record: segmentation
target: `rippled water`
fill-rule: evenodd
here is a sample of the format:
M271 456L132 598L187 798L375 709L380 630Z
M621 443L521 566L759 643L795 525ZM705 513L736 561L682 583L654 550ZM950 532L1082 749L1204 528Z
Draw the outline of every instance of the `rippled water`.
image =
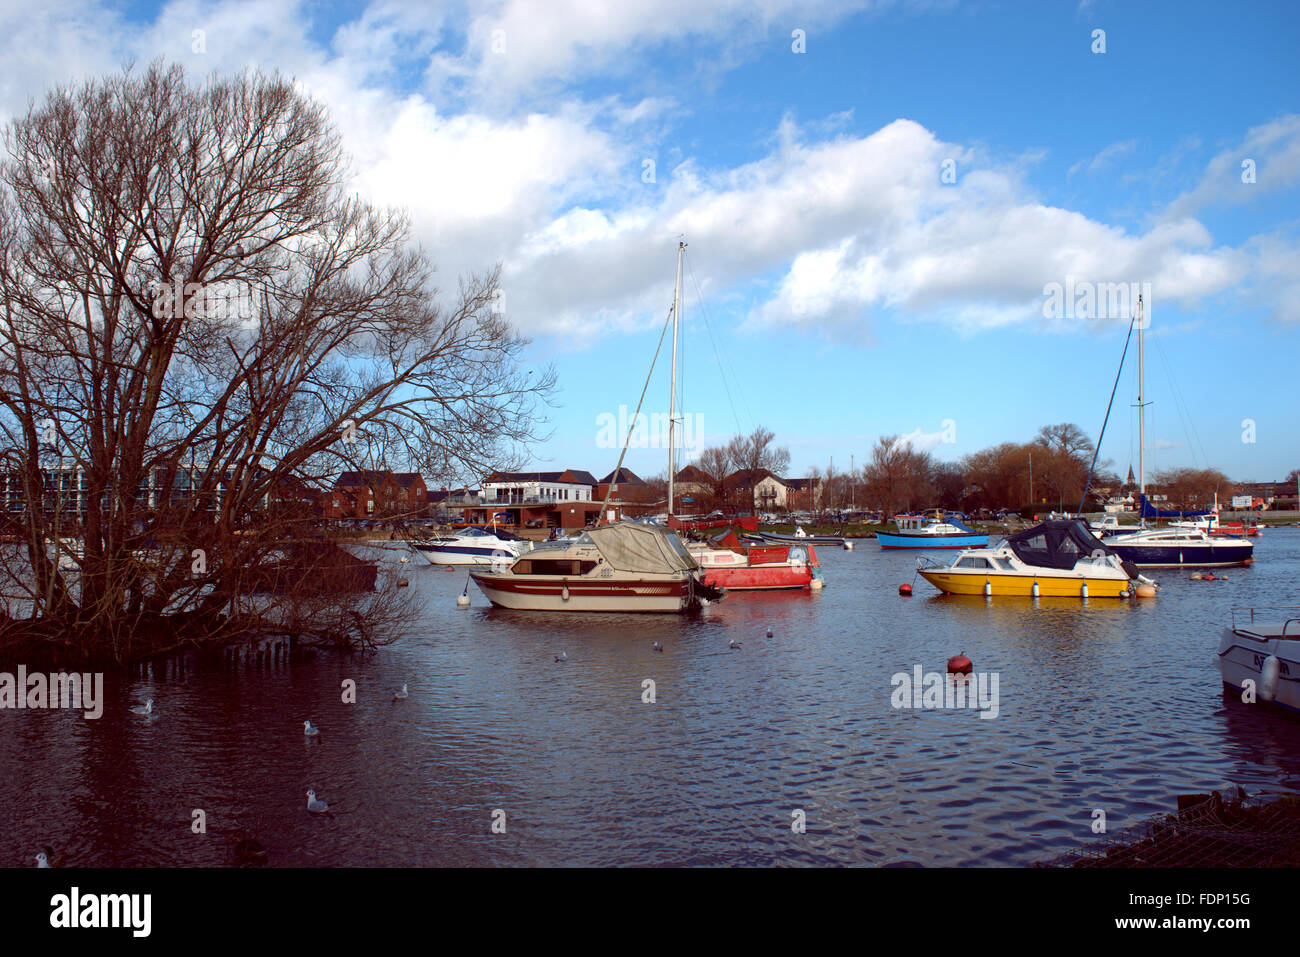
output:
M861 542L853 552L820 549L828 586L822 594L733 594L696 617L551 615L493 610L472 586L473 608L455 608L466 575L410 565L412 585L428 605L418 632L369 658L331 657L270 672L198 671L173 680L110 681L105 717L91 722L72 712L0 711L0 864L26 867L44 843L75 865L219 865L227 860L225 834L238 825L261 840L277 865L1023 864L1089 845L1093 808L1105 809L1111 832L1175 805L1175 795L1239 783L1247 789L1300 789L1300 722L1224 698L1213 659L1231 605L1300 603L1300 529L1274 529L1257 541L1255 567L1226 570L1227 582L1198 582L1160 570L1161 598L1143 603L942 597L920 578L913 599L899 598L896 586L913 578L914 556ZM999 715L990 721L974 712L891 708L892 674L939 670L959 651L999 678ZM332 815L308 815L303 792L313 784ZM153 696L160 715L150 722L127 709ZM357 681L358 703L342 704L340 687L347 677ZM206 811L208 834L191 833L194 808ZM493 809L505 811L506 834L491 834ZM806 812L807 834L791 832L793 810ZM656 681L657 702L642 704L642 681ZM323 729L315 740L301 733L306 718ZM391 701L401 683L410 683L409 700Z

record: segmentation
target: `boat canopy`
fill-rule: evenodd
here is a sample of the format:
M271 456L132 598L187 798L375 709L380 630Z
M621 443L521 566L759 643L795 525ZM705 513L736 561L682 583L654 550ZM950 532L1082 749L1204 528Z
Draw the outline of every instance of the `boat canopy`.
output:
M1145 495L1139 494L1141 518L1175 518L1208 516L1212 514L1211 510L1203 510L1199 511L1168 509L1160 509L1151 504Z
M665 573L694 570L699 567L677 535L662 527L634 522L621 522L589 529L584 534L600 551L610 565L621 571L649 573Z
M1116 553L1090 532L1083 521L1075 519L1058 519L1045 521L1035 526L1008 537L1007 543L1021 560L1031 565L1061 569L1072 569L1078 560L1098 554L1116 555Z

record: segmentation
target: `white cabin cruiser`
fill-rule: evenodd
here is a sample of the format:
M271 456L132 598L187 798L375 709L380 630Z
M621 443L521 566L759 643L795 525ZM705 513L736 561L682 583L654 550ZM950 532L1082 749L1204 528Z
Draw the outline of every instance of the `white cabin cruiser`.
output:
M408 543L412 549L421 554L433 565L488 565L495 562L510 561L530 550L533 543L500 529L488 529L476 527L468 527L452 535L425 540L413 540Z
M1294 712L1300 712L1300 606L1264 606L1232 609L1232 626L1223 631L1218 652L1218 661L1223 685L1246 693L1248 681L1256 701L1274 704Z

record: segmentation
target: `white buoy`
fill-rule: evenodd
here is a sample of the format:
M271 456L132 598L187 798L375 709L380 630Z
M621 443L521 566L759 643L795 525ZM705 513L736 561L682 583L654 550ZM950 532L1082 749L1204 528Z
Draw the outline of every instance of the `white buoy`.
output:
M814 578L809 582L809 586L813 591L820 590L824 587L824 582L818 578Z
M853 550L854 546L852 542L846 540L844 543L844 549L849 551Z
M456 602L458 607L469 607L471 603L468 595L464 594L457 597Z
M1261 666L1258 690L1258 695L1261 700L1269 702L1275 698L1278 686L1280 673L1280 661L1276 655L1269 655L1264 660Z

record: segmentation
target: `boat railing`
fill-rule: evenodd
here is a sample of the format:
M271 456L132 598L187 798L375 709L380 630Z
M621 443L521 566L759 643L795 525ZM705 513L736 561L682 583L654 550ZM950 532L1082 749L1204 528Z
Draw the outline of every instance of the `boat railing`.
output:
M1237 618L1239 614L1245 619L1243 625L1256 623L1258 612L1282 612L1291 614L1277 615L1271 615L1266 618L1260 617L1261 621L1276 621L1278 617L1283 617L1282 636L1287 635L1287 627L1293 623L1297 624L1297 634L1300 634L1300 605L1286 605L1250 606L1233 607L1230 611L1233 631L1238 629Z

